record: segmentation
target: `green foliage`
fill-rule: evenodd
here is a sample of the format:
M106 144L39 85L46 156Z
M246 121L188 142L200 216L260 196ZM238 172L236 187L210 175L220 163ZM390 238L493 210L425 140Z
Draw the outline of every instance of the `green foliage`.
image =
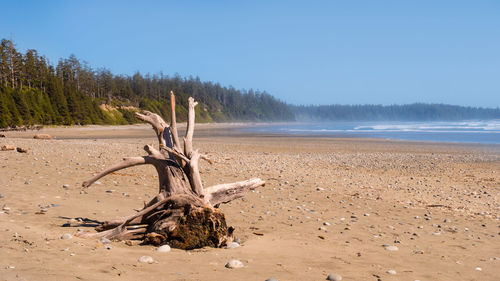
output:
M132 77L112 74L107 68L94 70L85 63L81 62L73 55L66 59L61 59L55 67L47 63L47 59L39 55L36 50L27 50L25 54L19 53L12 41L4 39L0 41L0 127L36 124L70 125L77 124L128 124L140 122L134 116L135 110L148 110L159 114L167 119L170 117L170 90L176 93L176 113L178 122L186 122L188 97L193 96L199 103L195 113L197 122L260 121L293 121L296 117L301 120L433 120L442 119L446 120L500 118L499 109L487 109L427 104L417 104L397 106L363 105L344 106L340 105L318 106L290 106L265 92L236 90L232 87L222 87L219 83L203 82L197 77L182 78L178 75L171 77L162 74L146 75L135 73Z
M120 108L119 107L119 112L121 113L124 120L129 124L133 124L143 122L135 117L135 112L137 111Z
M170 91L175 91L177 101L176 112L179 123L186 120L188 96L193 96L199 103L196 112L197 122L256 121L293 120L294 116L287 105L264 92L242 91L220 86L219 84L210 82L201 82L198 77L181 78L178 74L172 77L162 75L142 75L138 72L132 76L115 75L106 69L93 70L86 63L82 63L73 55L66 59L61 59L55 67L48 64L46 58L38 54L36 50L27 50L25 54L19 53L12 41L3 39L0 44L0 127L34 124L62 124L66 125L79 124L128 124L138 122L130 106L154 112L168 118L170 114ZM103 110L98 106L102 104L109 105Z

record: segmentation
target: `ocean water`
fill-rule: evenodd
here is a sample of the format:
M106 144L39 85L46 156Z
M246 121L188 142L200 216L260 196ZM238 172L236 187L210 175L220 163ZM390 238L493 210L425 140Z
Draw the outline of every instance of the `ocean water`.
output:
M494 120L467 121L453 122L393 122L389 121L385 122L337 122L272 124L255 127L244 130L263 133L274 133L300 135L331 136L350 137L361 137L380 138L398 140L471 143L500 144L500 119Z

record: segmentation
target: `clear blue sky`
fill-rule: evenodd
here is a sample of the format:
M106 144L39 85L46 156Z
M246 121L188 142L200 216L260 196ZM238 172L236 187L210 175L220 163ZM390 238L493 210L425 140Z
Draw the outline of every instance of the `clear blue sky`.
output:
M438 1L434 0L356 1L147 1L42 1L0 0L0 38L12 38L21 51L32 48L47 56L54 63L73 54L95 68L106 67L116 74L157 73L199 76L204 81L213 81L240 89L255 89L264 90L284 101L295 104L398 104L420 102L495 107L500 107L500 1Z

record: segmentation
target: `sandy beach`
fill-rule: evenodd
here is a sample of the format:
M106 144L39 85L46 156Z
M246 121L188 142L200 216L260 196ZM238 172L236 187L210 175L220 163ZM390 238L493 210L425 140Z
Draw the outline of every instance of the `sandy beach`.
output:
M97 240L74 237L78 231L94 231L91 220L101 221L132 213L157 193L157 177L153 166L139 166L120 171L106 177L86 190L80 186L82 182L125 157L145 155L144 144L156 144L156 138L148 125L47 128L40 131L5 132L0 144L28 148L28 153L0 150L0 280L265 280L272 277L278 280L325 280L329 274L338 274L345 280L500 280L500 145L479 145L362 139L259 135L234 131L242 124L224 125L197 125L194 145L216 162L212 165L202 162L200 167L205 186L260 177L267 185L249 193L246 197L221 206L229 224L235 227L235 236L241 240L241 246L233 249L216 249L210 248L188 251L174 249L167 253L157 253L155 247L119 242L104 244ZM244 263L244 268L228 269L224 265L234 258ZM35 133L49 134L55 138L48 140L32 139ZM153 257L154 264L139 263L138 258L145 255ZM60 239L65 232L73 235L71 239Z

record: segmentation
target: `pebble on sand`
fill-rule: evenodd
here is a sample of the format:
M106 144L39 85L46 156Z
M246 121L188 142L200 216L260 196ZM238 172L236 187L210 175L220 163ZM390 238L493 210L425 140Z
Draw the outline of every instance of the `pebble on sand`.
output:
M72 237L72 235L68 233L63 234L60 238L63 239L71 239Z
M226 249L231 249L236 248L241 246L239 244L235 242L230 242L232 243L228 243L226 247Z
M384 248L389 251L397 251L399 250L397 246L391 245L383 245Z
M3 145L0 150L3 151L15 150L16 148L15 146L9 145Z
M275 278L271 277L271 278L266 279L266 281L279 281Z
M327 278L326 279L326 280L333 281L338 281L342 280L342 276L334 273L330 274L329 274Z
M226 268L230 268L231 269L244 267L243 263L241 261L237 260L230 260L225 266Z
M52 139L52 136L51 136L47 134L35 134L33 138L36 139Z
M168 245L163 245L157 248L157 252L159 252L164 253L169 252L171 251L171 247Z
M63 186L61 186L65 189L69 189L70 185L69 187L69 184L63 184Z
M139 262L144 263L148 263L150 264L154 262L153 258L150 256L141 256L138 260Z
M16 148L17 152L22 153L27 153L28 151L28 149L26 148L18 147Z
M392 270L388 270L387 273L392 275L396 275L397 273L395 270L391 269Z
M107 238L104 237L100 239L100 242L103 244L110 244L111 242L112 241Z

